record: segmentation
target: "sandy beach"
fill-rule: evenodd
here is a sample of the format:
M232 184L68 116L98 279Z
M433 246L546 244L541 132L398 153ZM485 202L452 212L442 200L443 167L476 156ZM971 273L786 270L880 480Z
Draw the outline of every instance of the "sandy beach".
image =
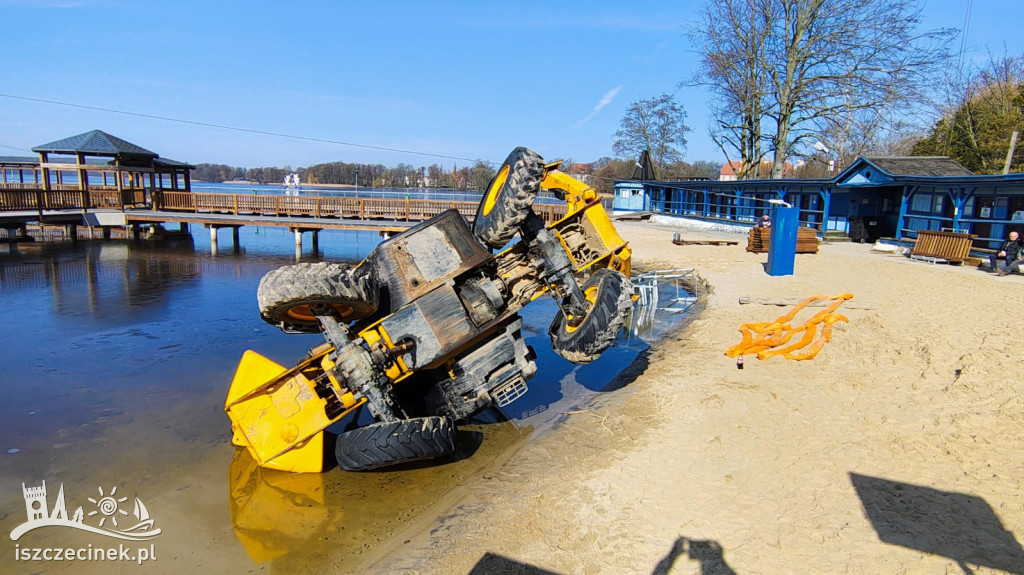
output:
M762 268L768 256L745 252L746 235L703 232L652 223L626 222L617 226L634 248L635 268L695 267L709 288L693 321L664 338L628 372L622 388L601 395L591 406L567 414L556 429L535 439L463 487L373 557L360 571L386 573L690 573L713 574L867 573L1024 573L1024 500L1020 491L1024 468L1024 418L1016 305L1024 288L1024 276L998 277L975 268L928 264L870 251L871 245L844 243L822 244L817 254L797 254L793 276L771 277ZM814 360L747 357L743 371L723 352L740 340L741 323L774 320L790 308L738 303L739 297L795 298L846 293L870 309L839 308L850 322L836 324L832 340ZM735 239L738 246L675 246L670 241L677 230L687 239Z

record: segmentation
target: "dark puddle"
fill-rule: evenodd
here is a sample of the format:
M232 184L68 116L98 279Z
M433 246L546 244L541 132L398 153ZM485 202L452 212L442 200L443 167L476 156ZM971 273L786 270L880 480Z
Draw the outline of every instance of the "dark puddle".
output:
M577 367L552 352L546 330L557 308L547 297L523 309L526 341L537 351L539 370L525 397L460 429L461 451L450 461L379 472L305 475L258 469L246 452L233 449L222 405L227 387L242 352L251 348L287 366L320 341L319 336L286 336L259 319L255 303L256 285L266 271L295 261L293 236L283 229L241 228L241 248L232 250L229 234L213 257L205 230L196 230L195 237L157 243L112 241L24 246L16 253L0 253L0 308L8 326L0 356L0 495L0 532L8 533L25 520L21 483L31 487L46 481L52 505L58 486L63 483L69 509L84 505L100 486L143 498L162 533L154 542L162 570L195 567L239 572L269 566L271 571L355 570L353 558L380 546L452 491L511 454L532 435L558 422L559 416L625 384L622 374L644 353L650 342L682 316L663 318L643 337L625 335L595 363ZM305 248L302 259L359 260L380 240L372 233L321 233L318 255ZM52 527L29 532L17 542L24 547L106 544L104 538ZM14 542L0 545L0 566L36 571L41 566L14 562ZM104 571L103 566L78 563L75 572Z

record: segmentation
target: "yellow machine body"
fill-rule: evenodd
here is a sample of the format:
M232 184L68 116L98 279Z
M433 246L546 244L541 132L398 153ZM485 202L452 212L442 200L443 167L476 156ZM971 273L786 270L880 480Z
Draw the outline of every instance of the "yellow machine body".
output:
M305 472L319 472L323 470L325 458L323 430L365 401L355 399L352 393L339 386L338 382L331 380L330 384L346 409L335 418L328 418L325 410L326 400L317 395L312 377L322 377L326 375L321 363L326 361L329 348L289 369L253 351L246 351L235 373L225 404L225 410L232 422L233 444L247 448L259 465L288 471Z

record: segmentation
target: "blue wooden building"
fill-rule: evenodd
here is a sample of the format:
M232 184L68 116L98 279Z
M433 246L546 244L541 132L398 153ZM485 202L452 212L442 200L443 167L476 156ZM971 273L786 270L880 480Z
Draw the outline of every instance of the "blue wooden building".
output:
M647 181L616 181L613 208L617 211L645 211L705 220L750 225L780 200L800 209L800 225L815 228L820 234L849 235L852 239L873 241L880 238L915 238L918 230L965 231L979 236L973 245L977 248L996 248L1012 229L1024 233L1024 173L997 175L975 175L948 157L861 157L832 179L790 179Z

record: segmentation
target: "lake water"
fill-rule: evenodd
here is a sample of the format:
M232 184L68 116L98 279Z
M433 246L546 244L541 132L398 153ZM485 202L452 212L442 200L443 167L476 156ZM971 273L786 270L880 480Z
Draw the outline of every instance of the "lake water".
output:
M0 545L0 571L5 573L142 571L147 572L213 571L244 572L268 567L273 572L328 569L351 572L361 556L392 537L427 508L558 420L559 416L622 384L614 378L649 344L643 339L624 337L595 363L576 367L553 353L546 331L557 307L546 297L523 309L526 341L537 350L539 370L526 395L503 410L508 422L494 416L460 428L461 449L453 461L389 471L298 475L258 469L247 454L232 447L223 399L240 356L250 348L288 366L323 339L317 335L286 335L259 319L255 293L263 273L296 260L294 237L282 228L242 227L240 247L232 251L230 237L221 239L218 255L212 256L207 233L169 241L84 241L77 244L25 244L15 253L0 252L0 309L5 320L0 365L0 532L8 533L27 519L22 487L46 485L51 508L62 485L68 512L97 510L95 502L115 489L125 512L136 497L144 502L161 533L152 542L158 560L139 566L89 562L59 563L15 561L16 548L116 546L119 541L61 526L40 528ZM381 240L373 232L322 232L316 255L306 245L301 260L359 261Z

